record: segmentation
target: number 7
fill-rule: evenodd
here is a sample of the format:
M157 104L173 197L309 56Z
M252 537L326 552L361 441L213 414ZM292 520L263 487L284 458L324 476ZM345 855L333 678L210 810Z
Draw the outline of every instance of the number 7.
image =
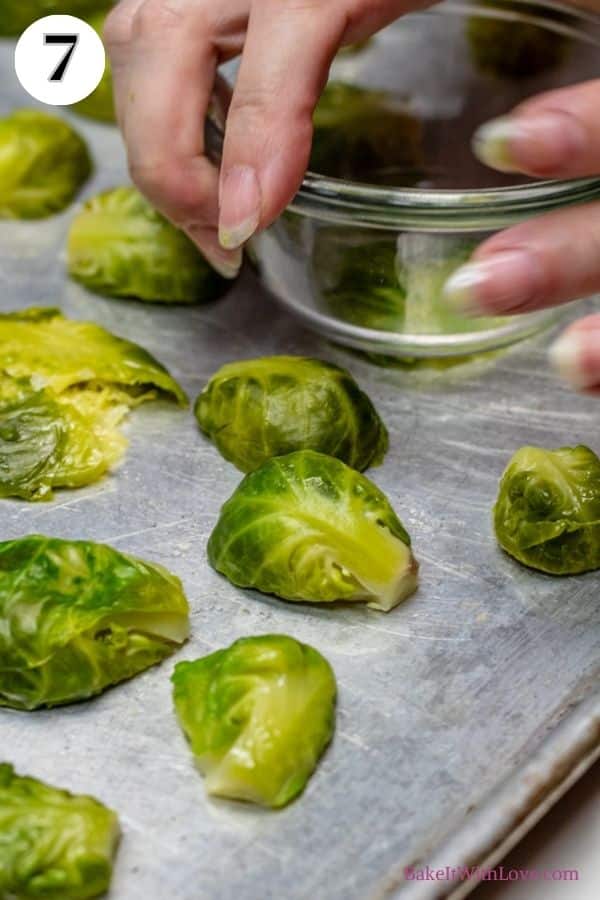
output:
M60 82L62 81L79 39L79 34L44 34L44 43L47 45L70 44L70 48L53 73L50 75L48 80L54 82Z

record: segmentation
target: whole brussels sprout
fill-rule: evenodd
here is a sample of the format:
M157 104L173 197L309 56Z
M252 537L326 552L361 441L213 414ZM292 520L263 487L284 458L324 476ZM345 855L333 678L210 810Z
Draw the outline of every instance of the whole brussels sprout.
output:
M76 16L84 16L98 8L100 0L0 0L0 36L17 36L36 20L45 16L55 14L66 14Z
M96 196L87 202L72 224L68 238L68 266L70 275L92 291L112 297L133 298L152 302L179 303L209 302L224 293L227 282L211 267L188 237L165 219L132 187L121 187Z
M51 900L87 900L104 893L109 889L112 873L112 864L120 834L118 819L114 812L90 796L74 795L30 777L17 775L9 763L0 763L0 897L4 900L24 900L36 898Z
M113 87L112 68L107 55L104 74L97 88L87 97L72 107L73 111L85 117L104 122L111 123L116 122L113 94ZM87 18L88 23L94 28L101 38L103 38L104 24L111 7L96 12L91 16Z
M502 478L494 513L495 534L502 548L520 562L532 568L555 575L578 574L600 568L600 458L585 445L551 450L534 447L523 447L513 457Z
M284 635L266 635L240 639L229 647L192 662L177 663L173 676L175 706L183 729L189 740L199 769L206 777L206 789L209 794L248 801L274 808L286 805L303 790L332 736L334 728L336 686L334 674L328 662L313 648Z
M253 471L270 458L301 449L313 449L337 457L360 471L381 461L388 447L387 431L367 395L361 391L349 372L335 365L311 358L275 356L226 364L214 375L196 401L195 414L203 432L209 436L224 457L245 472Z
M187 639L189 607L179 580L160 566L127 556L106 545L32 535L21 539L0 543L0 705L25 710L55 706L89 698L116 684L133 676L168 657Z
M520 2L516 5L510 2L504 4L494 0L481 0L482 6L490 6L496 14L504 5L509 14L517 12L522 16L531 16L537 20L538 24L517 19L475 15L469 18L467 24L467 36L473 60L480 71L498 78L517 80L542 74L559 66L565 59L572 43L568 37L549 27L552 23L567 24L574 18L562 10Z
M111 388L76 388L56 397L47 389L35 390L28 384L10 383L13 390L0 392L6 395L0 402L0 497L18 497L29 500L51 500L53 488L63 487L74 488L95 482L119 461L128 443L117 429L133 402L127 393Z
M140 346L116 336L95 323L73 320L63 317L58 309L33 307L25 310L0 315L0 371L14 379L31 378L37 387L49 387L55 394L77 385L88 384L118 387L129 392L136 398L157 392L185 407L187 396L162 365Z
M309 170L330 177L387 185L414 186L424 177L421 123L405 109L394 108L392 101L384 92L371 90L347 83L332 81L326 87L316 108L313 119L314 130Z
M85 142L69 124L57 117L37 110L17 110L7 117L0 120L0 219L36 219L50 216L65 209L73 199L92 172L91 159Z
M257 470L246 476L222 509L219 520L209 540L208 553L212 566L237 586L257 589L286 599L328 603L336 601L363 602L374 609L388 611L417 590L418 565L411 552L409 536L383 493L365 477L335 458L310 450L304 450L270 460Z

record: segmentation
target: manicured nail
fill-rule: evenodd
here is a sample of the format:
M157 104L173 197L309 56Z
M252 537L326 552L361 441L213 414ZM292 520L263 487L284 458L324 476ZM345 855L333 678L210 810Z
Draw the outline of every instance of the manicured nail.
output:
M202 253L215 270L226 279L235 279L239 273L242 263L242 252L240 249L226 252L218 252L213 249L204 247Z
M525 250L510 250L496 253L484 261L469 263L457 269L444 285L443 296L450 307L457 313L468 316L489 315L504 315L528 311L536 296L540 277L537 260Z
M574 332L568 332L559 337L549 348L549 356L551 364L564 380L577 389L584 390L600 385L600 372L591 367L588 351L588 341L584 333Z
M191 224L185 229L188 235L199 249L202 254L214 269L225 278L234 279L239 273L243 259L242 249L228 250L223 249L218 240L215 230L206 226Z
M472 140L472 148L476 157L487 166L506 173L519 171L519 167L511 157L511 144L518 126L510 117L502 117L490 121L481 126L475 133Z
M232 249L240 247L249 239L256 230L260 221L262 200L259 183L256 173L253 168L246 166L234 166L224 177L221 185L220 196L219 229L219 240L222 247L228 249Z
M528 118L511 116L495 119L481 126L474 135L472 144L475 155L485 164L501 172L522 172L540 176L555 175L569 168L585 148L586 137L583 127L575 117L562 110L547 110L532 115Z

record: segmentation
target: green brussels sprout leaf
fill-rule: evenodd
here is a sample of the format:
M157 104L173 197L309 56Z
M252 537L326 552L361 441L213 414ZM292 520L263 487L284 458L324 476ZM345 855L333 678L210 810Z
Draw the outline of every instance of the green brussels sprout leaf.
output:
M337 459L311 450L304 450L269 460L261 468L246 476L232 496L225 504L208 544L209 559L213 567L237 586L253 588L288 600L330 603L335 601L362 602L375 609L389 611L416 590L418 565L411 552L409 536L383 493L369 480Z
M202 431L211 438L223 456L245 472L253 471L270 458L303 449L312 449L335 456L358 470L362 470L381 461L387 449L387 431L367 395L361 391L349 372L335 365L311 358L277 356L231 363L222 367L211 379L196 401L195 413Z
M0 219L35 219L47 217L65 209L74 198L91 173L92 165L89 153L85 143L69 124L57 117L37 110L18 110L0 121Z
M224 292L227 282L209 264L188 237L165 219L134 188L122 187L92 197L73 222L68 236L68 266L70 275L92 291L112 297L133 298L152 302L175 303L192 303L213 301Z
M32 897L48 900L88 900L106 892L110 885L113 861L120 834L117 815L92 797L72 794L30 777L17 775L9 763L0 763L0 897L4 900L25 900Z
M267 635L240 639L227 648L195 661L178 663L173 676L175 707L183 729L189 740L200 771L206 776L206 789L209 794L252 802L274 808L286 805L303 790L333 734L336 691L335 677L329 664L316 650L284 635Z
M534 447L523 447L512 458L502 478L494 513L495 534L502 548L520 562L532 568L555 575L578 574L600 568L600 458L585 445L551 450Z
M161 661L172 654L188 637L188 604L179 580L160 566L127 556L106 545L83 541L72 541L34 535L0 544L0 705L25 710L55 706L89 698Z

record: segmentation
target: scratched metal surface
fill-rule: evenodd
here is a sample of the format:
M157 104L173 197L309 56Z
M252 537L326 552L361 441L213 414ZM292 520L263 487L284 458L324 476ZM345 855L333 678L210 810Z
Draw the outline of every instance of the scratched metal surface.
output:
M124 834L115 870L111 900L265 900L269 898L343 900L380 896L397 888L394 874L403 863L422 857L453 835L475 848L467 813L477 806L498 838L507 830L488 794L506 778L536 762L535 748L576 703L597 691L600 654L599 575L559 580L530 573L500 553L491 535L490 512L500 474L511 453L522 444L598 443L598 402L564 391L547 368L544 356L547 337L523 345L497 360L437 373L378 370L305 332L272 304L249 274L220 303L204 309L166 309L96 298L64 278L62 248L72 211L42 224L0 224L0 304L3 310L35 304L57 304L70 316L93 319L154 351L194 397L217 366L229 360L271 353L310 353L348 365L376 402L392 434L389 455L371 477L386 491L412 534L423 571L419 594L388 615L358 609L328 609L292 604L234 588L208 568L204 546L221 506L241 477L198 433L191 414L164 405L146 406L130 417L130 449L121 470L95 487L61 494L51 504L35 505L4 501L0 507L1 539L37 532L103 541L166 565L182 578L192 606L192 638L177 658L189 660L250 633L285 632L317 646L333 663L340 686L336 737L301 800L278 814L207 799L171 709L168 662L86 704L31 714L0 711L0 757L12 760L19 770L98 797L119 811ZM119 139L114 129L77 120L100 164L84 195L123 181L126 172ZM0 44L0 115L24 101L12 77L11 44ZM560 750L572 770L585 753L572 732ZM582 727L588 720L583 710L572 714ZM542 799L549 779L538 773Z

